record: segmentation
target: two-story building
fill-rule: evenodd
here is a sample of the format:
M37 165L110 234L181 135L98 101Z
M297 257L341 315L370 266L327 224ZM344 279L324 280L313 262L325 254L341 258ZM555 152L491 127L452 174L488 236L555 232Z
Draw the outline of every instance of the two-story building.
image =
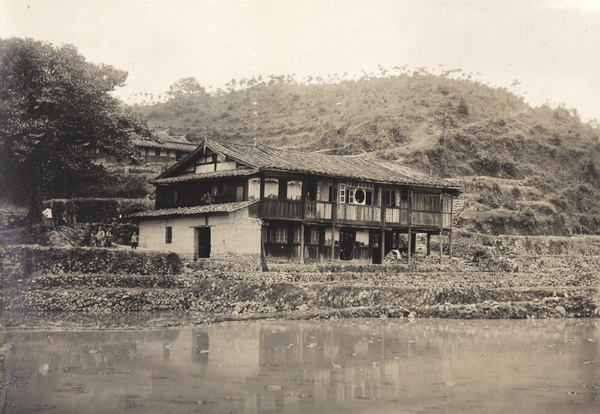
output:
M381 263L386 252L400 247L402 238L409 255L414 252L415 234L427 233L427 246L430 253L430 236L435 235L448 237L449 250L451 255L452 213L452 200L459 192L459 187L394 162L384 161L373 157L337 156L270 148L261 144L244 145L206 140L198 148L153 180L156 190L156 209L136 214L140 231L140 246L151 249L176 252L200 258L232 254L257 254L269 260L322 261L352 260L367 263Z
M132 132L132 142L138 152L136 162L140 162L144 164L170 164L174 163L197 148L198 144L191 143L183 136L170 136L168 130L154 133L152 137L143 137ZM120 162L115 156L106 154L97 148L94 155L94 162L97 164L119 164L117 163L130 164L134 160L125 160Z

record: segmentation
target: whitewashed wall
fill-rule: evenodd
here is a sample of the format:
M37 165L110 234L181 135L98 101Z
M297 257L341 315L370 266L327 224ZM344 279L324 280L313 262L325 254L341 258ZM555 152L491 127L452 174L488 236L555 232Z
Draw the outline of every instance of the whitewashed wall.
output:
M147 218L139 223L139 246L147 249L193 255L195 247L194 242L194 227L209 225L211 229L211 255L228 253L245 254L260 254L260 233L261 223L260 219L249 217L247 208L235 212L209 215L206 220L205 215L168 218ZM166 227L172 227L172 243L166 243Z

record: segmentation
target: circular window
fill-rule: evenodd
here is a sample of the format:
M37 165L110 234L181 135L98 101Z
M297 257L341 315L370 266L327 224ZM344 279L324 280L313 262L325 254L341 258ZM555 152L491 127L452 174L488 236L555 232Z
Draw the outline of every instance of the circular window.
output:
M365 201L365 194L364 190L360 189L356 189L358 190L355 190L355 202L359 204L363 204Z

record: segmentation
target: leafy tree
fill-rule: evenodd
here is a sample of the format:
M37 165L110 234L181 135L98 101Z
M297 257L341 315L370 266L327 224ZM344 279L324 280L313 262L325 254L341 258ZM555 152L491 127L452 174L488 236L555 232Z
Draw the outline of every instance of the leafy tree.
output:
M185 78L181 78L176 82L169 86L169 90L165 93L168 97L172 99L179 98L188 98L201 97L207 94L205 88L193 77L189 77Z
M127 73L107 65L90 63L71 45L53 46L52 44L31 39L12 38L0 40L0 193L16 201L27 202L30 208L29 221L33 224L41 222L42 198L70 194L78 187L87 185L104 171L102 167L92 163L96 148L118 158L132 157L136 153L129 137L132 131L147 135L149 131L122 103L111 94L115 87L124 85Z

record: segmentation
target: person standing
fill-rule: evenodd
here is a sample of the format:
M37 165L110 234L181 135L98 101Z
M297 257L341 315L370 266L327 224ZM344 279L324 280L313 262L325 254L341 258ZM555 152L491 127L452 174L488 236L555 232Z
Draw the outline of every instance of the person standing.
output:
M106 243L106 247L112 247L112 235L111 230L109 227L106 231L105 237Z
M96 239L97 247L104 247L105 237L105 233L102 227L99 227L99 229L96 235Z
M131 248L133 249L137 249L138 243L138 237L136 233L134 232L131 238Z
M44 225L49 228L54 228L53 215L52 206L51 206L47 208L42 212L44 219Z

